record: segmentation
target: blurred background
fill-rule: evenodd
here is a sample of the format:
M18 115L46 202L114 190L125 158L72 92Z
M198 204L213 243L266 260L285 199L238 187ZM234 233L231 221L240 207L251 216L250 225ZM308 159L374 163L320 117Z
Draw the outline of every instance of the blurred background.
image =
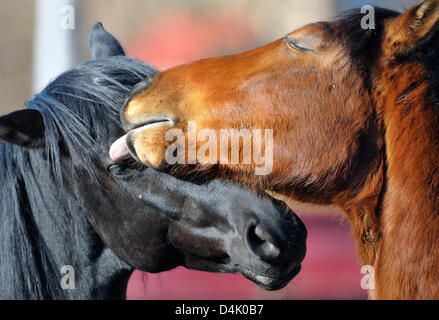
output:
M363 1L354 0L160 0L2 0L0 6L0 112L5 113L19 108L58 74L88 59L88 31L95 21L100 21L122 43L128 55L145 61L161 69L209 56L234 53L270 42L305 24L321 20L332 20L344 10L355 8L367 4L389 8L401 11L410 7L416 1L412 0ZM361 265L357 257L354 242L350 234L350 228L339 213L333 212L314 214L297 212L307 226L309 234L307 255L300 275L285 289L274 292L263 291L239 275L212 274L192 271L181 268L159 274L134 273L129 284L128 299L367 299L367 292L361 288Z

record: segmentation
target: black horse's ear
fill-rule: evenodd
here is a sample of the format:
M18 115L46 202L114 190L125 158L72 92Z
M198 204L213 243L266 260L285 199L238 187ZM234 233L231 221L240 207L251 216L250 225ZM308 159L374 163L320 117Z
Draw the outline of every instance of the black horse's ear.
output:
M30 109L26 109L24 110L20 110L0 117L0 140L4 141L24 147L31 148L40 148L45 145L44 141L45 131L44 121L41 113L36 110Z
M114 38L111 34L106 31L103 26L101 22L96 22L93 26L90 32L89 37L89 45L92 59L104 58L106 57L122 55L122 56L126 55L124 51L118 40Z

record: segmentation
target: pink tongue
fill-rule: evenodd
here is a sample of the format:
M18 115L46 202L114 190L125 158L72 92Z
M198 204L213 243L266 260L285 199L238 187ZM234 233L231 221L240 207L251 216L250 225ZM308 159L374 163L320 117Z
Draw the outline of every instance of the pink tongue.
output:
M127 135L125 135L114 142L110 148L109 153L109 154L111 158L114 162L119 162L125 159L130 157L130 154L127 147L126 143L126 139Z

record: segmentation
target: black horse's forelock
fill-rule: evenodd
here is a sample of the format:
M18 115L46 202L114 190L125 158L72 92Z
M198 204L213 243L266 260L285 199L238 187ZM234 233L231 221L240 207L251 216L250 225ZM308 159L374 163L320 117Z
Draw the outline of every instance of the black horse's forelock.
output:
M57 276L49 277L43 276L50 274L59 275L59 266L67 262L54 260L63 258L72 261L69 256L86 249L89 243L100 243L96 241L88 241L91 233L75 226L84 226L91 228L84 214L76 214L82 210L79 200L63 191L62 165L66 163L61 158L67 153L72 165L93 175L94 144L107 137L110 125L119 125L119 110L131 88L144 78L157 71L137 60L121 56L98 60L92 60L59 76L46 87L42 92L26 103L27 107L38 110L43 116L45 125L45 150L30 150L5 143L0 145L0 193L2 197L0 204L0 298L42 299L49 298L60 298L64 296ZM44 231L53 229L59 231L47 238ZM47 252L47 247L55 247L62 252ZM65 242L65 246L49 246L54 242ZM78 250L72 250L70 246L75 246ZM71 239L77 239L73 244Z

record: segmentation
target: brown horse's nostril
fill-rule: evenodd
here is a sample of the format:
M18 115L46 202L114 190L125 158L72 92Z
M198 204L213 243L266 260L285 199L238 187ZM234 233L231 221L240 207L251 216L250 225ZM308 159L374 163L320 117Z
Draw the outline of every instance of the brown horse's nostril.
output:
M247 234L247 238L248 244L252 252L253 252L258 256L264 261L268 262L273 260L277 258L281 254L281 250L277 247L271 235L259 224L257 225L251 225L249 229Z
M125 102L120 111L120 118L122 125L126 131L133 129L134 124L133 124L126 118L125 113L128 106L131 101L147 89L148 89L152 82L153 82L154 76L149 76L144 79L135 85L129 93L125 101Z
M136 97L136 96L140 94L147 89L148 89L152 82L153 82L154 76L149 76L147 77L135 85L132 89L128 95L128 99L132 99Z

